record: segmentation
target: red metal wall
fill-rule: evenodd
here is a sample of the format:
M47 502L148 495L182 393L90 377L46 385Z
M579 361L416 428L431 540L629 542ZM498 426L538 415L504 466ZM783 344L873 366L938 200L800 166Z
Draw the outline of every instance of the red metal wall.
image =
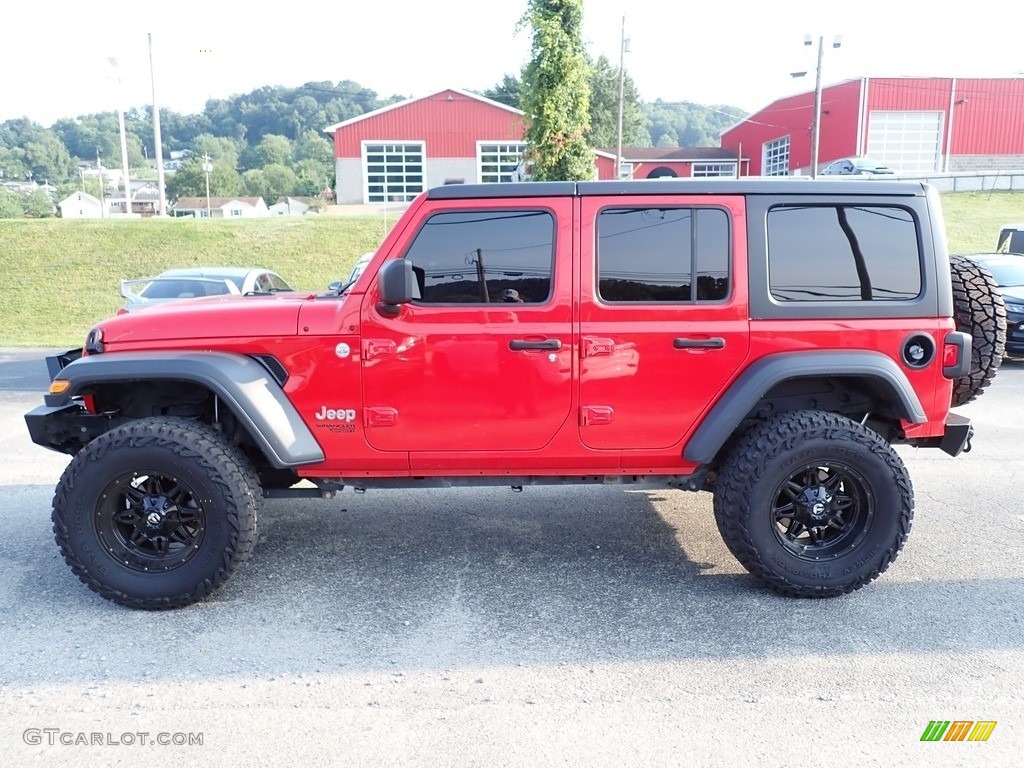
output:
M942 151L945 156L950 122L953 128L949 155L1024 155L1024 78L903 78L867 79L867 114L873 111L938 111L944 113ZM779 100L723 134L720 146L732 149L742 146L744 154L750 157L750 173L757 176L762 172L761 157L763 143L790 135L790 168L810 166L813 91ZM834 159L863 153L867 138L865 121L862 147L857 146L861 81L855 80L823 88L819 163L824 164ZM954 103L952 121L949 114L951 96Z
M475 158L477 153L476 141L522 141L525 129L523 117L513 112L449 90L383 112L338 129L335 133L335 155L339 158L360 158L362 140L425 141L427 158Z
M992 154L1024 155L1024 78L1000 80L957 79L955 86L955 98L951 155Z
M750 157L749 175L762 174L762 149L766 142L790 136L790 169L809 168L811 164L814 91L779 100L722 134L721 147L737 150L741 148L745 157ZM824 164L834 159L856 154L858 118L861 82L856 80L822 88L822 113L819 143L819 164Z

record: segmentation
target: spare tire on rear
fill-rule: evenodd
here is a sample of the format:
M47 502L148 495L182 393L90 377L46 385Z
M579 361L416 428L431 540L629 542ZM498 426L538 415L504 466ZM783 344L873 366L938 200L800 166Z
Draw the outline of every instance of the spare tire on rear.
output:
M957 330L969 334L972 339L971 369L966 376L955 380L952 397L952 406L956 407L972 401L991 383L1001 363L1005 350L1007 320L1003 299L996 282L986 267L964 256L952 255L950 259L950 267L954 307L954 314Z

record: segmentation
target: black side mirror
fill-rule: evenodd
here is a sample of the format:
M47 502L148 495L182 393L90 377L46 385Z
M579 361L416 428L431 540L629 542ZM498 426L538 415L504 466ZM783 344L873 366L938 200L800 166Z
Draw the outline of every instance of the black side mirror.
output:
M385 263L378 274L378 289L380 296L379 310L384 313L393 315L397 313L399 306L421 298L419 285L412 262L405 259L395 259Z

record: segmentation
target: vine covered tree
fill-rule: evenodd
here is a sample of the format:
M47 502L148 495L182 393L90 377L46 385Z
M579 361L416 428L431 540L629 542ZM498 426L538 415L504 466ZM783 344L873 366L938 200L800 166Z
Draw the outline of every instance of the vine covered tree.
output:
M526 134L534 180L580 180L594 178L594 157L587 140L590 123L590 68L582 41L583 0L529 0L527 10L519 24L532 28L531 60L524 69L521 96L521 107L527 116L528 124Z

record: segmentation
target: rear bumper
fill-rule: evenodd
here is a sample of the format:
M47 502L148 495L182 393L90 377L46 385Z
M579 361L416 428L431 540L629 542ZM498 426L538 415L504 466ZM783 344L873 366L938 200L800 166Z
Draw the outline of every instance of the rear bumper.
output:
M963 452L969 452L971 448L971 442L974 432L970 419L950 412L946 418L944 434L938 440L938 447L951 456L956 456Z

